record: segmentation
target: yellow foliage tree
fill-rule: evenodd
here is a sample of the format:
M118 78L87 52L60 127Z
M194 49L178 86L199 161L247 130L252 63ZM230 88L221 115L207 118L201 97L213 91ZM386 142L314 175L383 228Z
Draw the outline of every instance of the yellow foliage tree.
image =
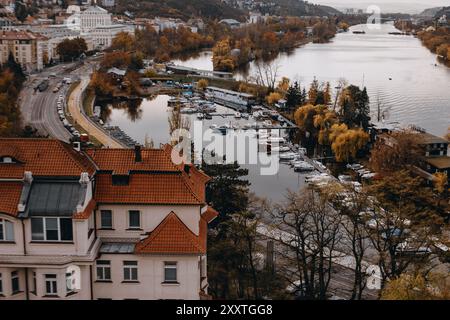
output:
M346 124L340 123L342 124L334 124L331 128L330 130L329 141L332 143L336 140L338 136L348 131L348 128Z
M236 61L231 55L231 48L230 39L226 38L217 42L213 49L212 48L213 54L213 65L215 70L228 71L232 71L236 66Z
M356 129L352 130L349 130L337 136L331 146L334 153L335 157L338 162L347 162L356 157L357 153L368 143L369 139L369 135L361 129Z
M277 90L282 93L285 94L289 88L290 82L289 78L285 77L283 77L279 82L277 86Z
M434 190L438 193L440 194L445 193L448 180L448 177L446 173L440 172L436 172L438 173L433 174L434 178L433 182L434 186Z
M197 83L197 89L201 90L205 90L208 86L209 84L207 79L200 79Z
M132 51L134 46L135 46L135 37L129 33L127 32L120 32L114 37L112 41L111 48L115 50L130 51Z
M329 139L330 131L332 127L336 124L338 120L336 114L332 111L326 108L322 108L320 113L316 114L314 117L314 126L319 129L318 142L322 145L328 145L330 140Z
M450 298L450 292L448 282L445 278L434 276L432 275L429 279L425 279L422 275L418 275L402 274L399 278L389 281L383 290L381 296L381 300L446 300Z
M282 99L282 95L278 92L271 92L266 98L267 102L271 105L275 104L277 102L281 99Z

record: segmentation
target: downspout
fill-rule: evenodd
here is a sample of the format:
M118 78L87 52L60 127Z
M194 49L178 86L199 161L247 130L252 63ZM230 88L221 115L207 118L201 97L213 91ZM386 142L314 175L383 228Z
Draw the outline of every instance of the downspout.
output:
M26 244L25 228L24 221L25 220L21 219L22 229L23 251L24 256L26 256L27 255ZM29 288L28 271L29 271L27 267L25 267L25 286L26 300L29 300Z
M24 221L25 220L21 219L20 218L22 226L22 230L23 246L23 255L27 255L26 244L25 228Z
M26 300L30 300L29 295L29 289L28 272L28 267L25 267L25 286Z
M89 265L90 282L90 300L93 300L93 278L92 265Z

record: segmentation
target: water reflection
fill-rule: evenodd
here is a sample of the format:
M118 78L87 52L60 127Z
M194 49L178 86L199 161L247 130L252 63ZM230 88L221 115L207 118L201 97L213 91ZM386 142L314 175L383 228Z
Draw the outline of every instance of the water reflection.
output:
M414 124L424 128L436 135L444 135L450 123L450 69L436 59L436 55L421 45L419 40L411 36L403 36L389 35L388 32L397 30L391 25L382 25L381 30L370 30L364 24L351 28L357 30L364 29L367 34L357 35L351 32L338 34L330 43L322 44L308 44L295 50L291 53L280 54L272 63L280 66L278 74L308 85L315 77L321 81L329 81L334 88L342 77L347 79L349 83L367 87L371 102L371 108L372 118L376 118L378 101L388 109L389 120L396 121L406 124ZM212 70L211 52L203 52L198 57L185 61L177 60L173 63L201 69ZM243 79L256 74L256 63L252 61L245 70L238 70L235 75L239 79Z
M160 95L150 99L143 99L140 105L134 105L130 108L123 102L108 103L103 105L104 122L113 126L118 126L132 138L142 144L152 141L156 147L170 141L171 126L169 121L174 115L174 108L168 106L169 95ZM274 154L268 156L261 147L256 156L258 160L264 159L256 164L251 164L249 152L245 155L242 167L249 169L250 190L259 196L268 198L274 201L281 200L288 189L296 192L305 185L304 180L305 174L296 172L286 163L279 162L278 156ZM256 122L251 117L249 120L237 119L232 116L214 116L212 120L205 120L201 121L203 133L207 131L212 125L242 125ZM231 135L231 131L226 136L216 132L212 134L215 143L211 145L211 141L204 141L203 148L209 150L214 149L218 155L225 151L215 147L226 141ZM190 131L194 131L194 121L198 121L195 115L180 114L181 123L191 122ZM234 114L233 110L217 105L216 113L225 114ZM261 174L269 169L271 164L276 164L277 170L274 175L267 175ZM286 130L278 130L275 134L283 136L287 134ZM236 138L241 139L245 134ZM134 116L139 113L139 117Z

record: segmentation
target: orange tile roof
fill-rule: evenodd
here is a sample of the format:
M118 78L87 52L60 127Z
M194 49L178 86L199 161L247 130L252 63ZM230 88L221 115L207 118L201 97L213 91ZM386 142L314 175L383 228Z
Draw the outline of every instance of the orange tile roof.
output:
M200 236L196 236L179 218L173 211L149 234L149 236L136 244L135 249L135 253L142 254L202 254L206 253L206 248L202 244L202 240Z
M7 214L13 216L17 216L18 210L18 206L23 186L22 182L2 182L0 185L0 213Z
M166 149L141 149L142 161L140 162L135 162L135 153L134 149L88 149L86 152L98 166L100 171L110 171L119 174L126 174L130 171L151 171L172 172L179 171L180 167L174 164L171 159L170 154Z
M83 172L94 173L96 169L94 164L87 156L82 153L75 151L70 144L54 139L6 138L0 138L0 156L10 156L16 159L19 163L7 164L0 164L0 178L22 178L25 171L31 171L34 176L68 176L72 177L79 176Z
M40 34L38 34L28 31L0 31L0 40L48 40L48 38Z
M201 215L204 220L208 223L215 219L219 214L215 209L209 206L208 206L206 211Z
M187 184L184 177L180 174L138 173L130 175L129 185L112 185L112 175L100 173L96 175L96 183L94 197L98 203L158 204L203 204L204 200L199 198L191 189Z
M73 218L76 219L88 219L93 212L97 204L95 200L93 199L91 199L83 211L81 212L74 213Z

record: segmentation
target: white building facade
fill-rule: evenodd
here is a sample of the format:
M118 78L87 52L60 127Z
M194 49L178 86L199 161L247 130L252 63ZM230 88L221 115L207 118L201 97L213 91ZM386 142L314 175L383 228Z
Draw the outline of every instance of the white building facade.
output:
M170 146L163 149L91 149L84 152L75 151L71 146L60 141L47 139L0 139L0 299L23 300L61 299L65 300L116 299L207 299L206 248L207 226L218 214L204 202L204 187L209 178L193 166L179 167L170 161Z

